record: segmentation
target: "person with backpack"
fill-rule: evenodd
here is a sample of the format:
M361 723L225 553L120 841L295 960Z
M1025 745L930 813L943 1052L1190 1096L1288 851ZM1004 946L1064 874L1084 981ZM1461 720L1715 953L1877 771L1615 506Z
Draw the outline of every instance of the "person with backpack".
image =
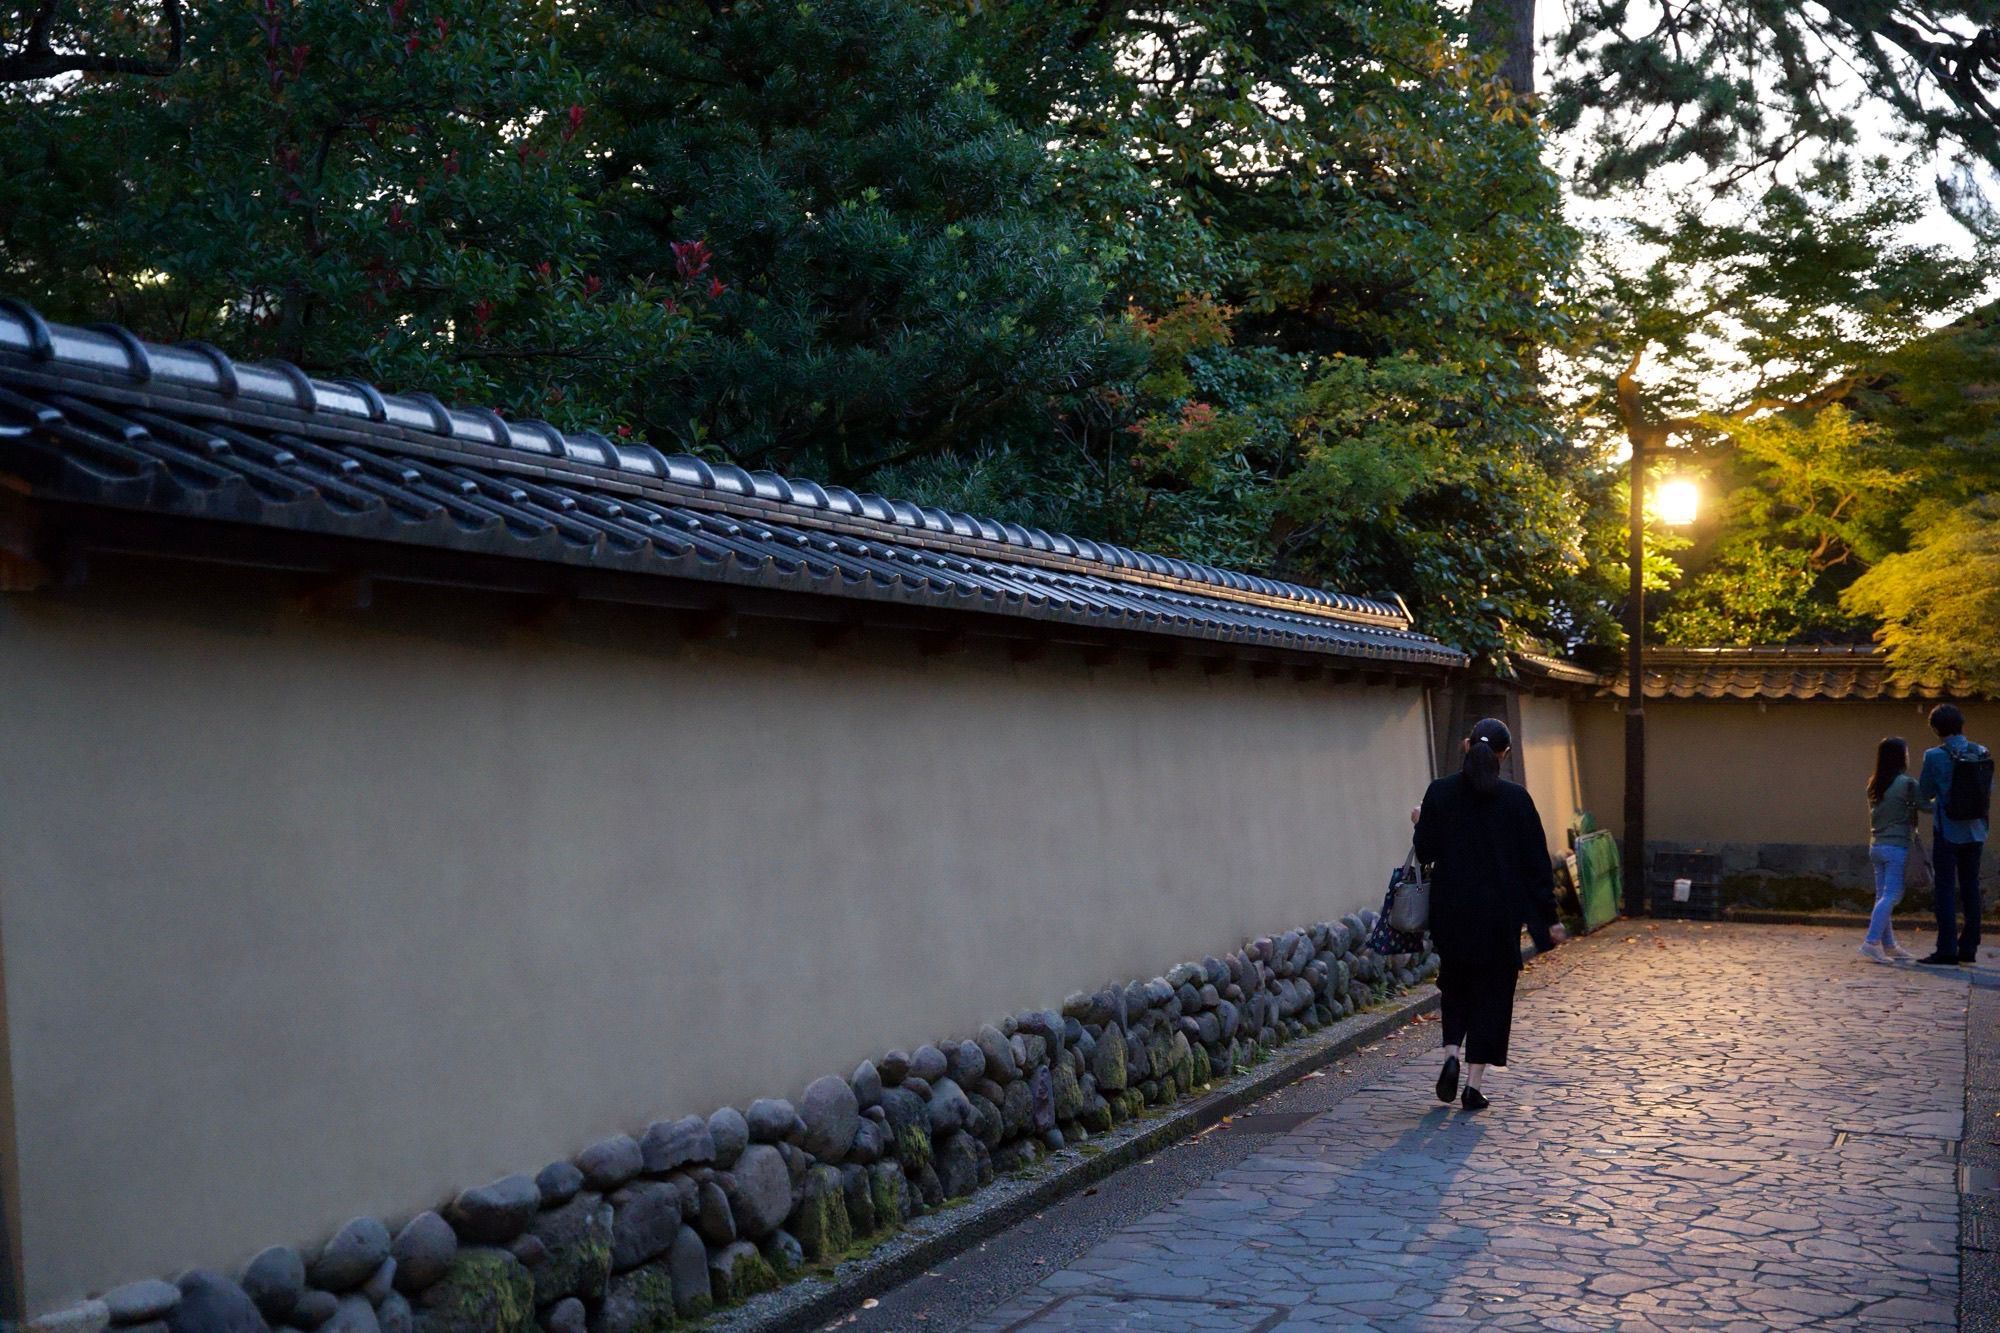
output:
M1981 924L1980 860L1986 836L1995 764L1989 750L1963 736L1964 716L1957 706L1946 702L1931 709L1928 722L1941 743L1925 752L1918 784L1924 808L1932 811L1934 832L1933 874L1938 933L1937 949L1919 962L1938 966L1976 963ZM1963 907L1963 928L1956 918Z

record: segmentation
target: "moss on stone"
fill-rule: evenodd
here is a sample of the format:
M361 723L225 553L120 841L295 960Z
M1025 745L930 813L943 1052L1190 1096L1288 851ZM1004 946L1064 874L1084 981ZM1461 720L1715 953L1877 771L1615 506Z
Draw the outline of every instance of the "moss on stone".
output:
M742 1249L732 1246L732 1261L726 1269L710 1270L722 1280L717 1284L724 1289L715 1291L715 1297L724 1303L737 1303L781 1286L779 1275L769 1262L751 1246L740 1242Z
M620 1333L664 1333L678 1326L679 1322L670 1273L663 1264L650 1264L609 1279L604 1302L603 1325Z
M1070 1066L1066 1063L1055 1066L1052 1081L1052 1095L1057 1121L1066 1123L1075 1121L1084 1109L1085 1099L1078 1079Z
M735 1289L739 1300L774 1290L782 1284L778 1273L763 1256L759 1255L742 1261L736 1273Z
M904 1124L895 1129L896 1156L902 1164L906 1173L918 1173L933 1161L931 1138L926 1130L914 1124Z
M803 1194L791 1217L788 1228L799 1242L808 1260L817 1260L830 1253L838 1254L852 1243L853 1233L845 1202L844 1186L837 1169L824 1165L813 1167L807 1177Z
M529 1273L511 1253L496 1249L469 1247L460 1249L443 1277L424 1292L417 1320L418 1333L530 1333L534 1328L534 1283Z
M809 1272L825 1278L831 1278L842 1264L867 1257L884 1244L888 1238L885 1234L858 1238L842 1252L828 1255L810 1266Z
M875 1170L870 1173L869 1187L879 1231L892 1232L899 1228L908 1211L907 1181L901 1172Z
M586 1194L557 1210L541 1213L531 1230L548 1248L548 1257L531 1271L537 1306L547 1306L559 1299L573 1295L592 1305L603 1299L611 1272L613 1215L611 1207L594 1194Z
M1127 1044L1121 1029L1114 1023L1106 1026L1102 1037L1098 1042L1093 1062L1093 1073L1099 1090L1108 1094L1122 1091L1128 1084L1128 1059Z

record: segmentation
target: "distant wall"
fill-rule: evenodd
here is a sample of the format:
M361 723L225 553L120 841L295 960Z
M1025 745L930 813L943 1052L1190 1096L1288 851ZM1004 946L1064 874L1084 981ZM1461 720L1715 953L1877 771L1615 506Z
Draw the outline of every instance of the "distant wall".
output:
M1519 701L1521 736L1518 745L1522 780L1535 800L1552 853L1566 849L1569 824L1582 799L1577 739L1572 720L1571 700L1522 695Z
M886 1049L964 1031L1007 1012L1372 903L1408 839L1407 810L1429 776L1422 691L1120 665L1092 670L1070 654L1014 665L995 649L927 659L893 635L821 652L804 632L748 627L737 640L685 644L659 615L583 609L551 630L514 629L508 602L382 587L374 609L337 622L305 619L277 584L235 575L112 571L77 592L0 600L0 919L26 1301L36 1311L142 1275L237 1262L273 1241L314 1242L353 1214L408 1215L462 1186L560 1158L606 1133L800 1086Z
M1924 749L1935 743L1926 723L1930 701L1803 700L1650 700L1646 703L1648 843L1723 852L1729 873L1799 874L1843 881L1866 875L1867 808L1864 790L1879 739L1900 734L1910 744L1913 775ZM1603 825L1623 833L1623 701L1598 700L1578 705L1579 759L1585 800ZM2000 742L2000 706L1965 703L1968 734L1991 743Z

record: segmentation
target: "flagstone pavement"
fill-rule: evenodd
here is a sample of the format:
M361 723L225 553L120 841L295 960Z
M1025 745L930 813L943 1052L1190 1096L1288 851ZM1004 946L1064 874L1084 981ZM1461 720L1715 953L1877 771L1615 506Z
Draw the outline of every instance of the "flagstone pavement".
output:
M1852 931L1620 923L1550 984L1522 995L1511 1067L1488 1078L1492 1107L1476 1114L1440 1106L1431 1089L1438 1065L1428 1049L1093 1245L1065 1267L964 1326L981 1330L1274 1329L1761 1329L1801 1327L1956 1328L1959 1206L1955 1154L1964 1116L1966 976L1865 964L1854 958Z

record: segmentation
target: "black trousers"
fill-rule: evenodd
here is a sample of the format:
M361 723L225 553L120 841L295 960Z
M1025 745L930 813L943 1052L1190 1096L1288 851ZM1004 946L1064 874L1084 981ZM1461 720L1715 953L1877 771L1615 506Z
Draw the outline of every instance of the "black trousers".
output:
M1938 952L1945 955L1956 954L1967 960L1974 958L1981 941L1982 896L1979 881L1983 842L1954 843L1937 836L1933 845L1934 904L1938 926ZM1961 932L1956 918L1962 905L1964 922Z
M1441 959L1438 983L1441 994L1443 1041L1444 1046L1460 1046L1465 1063L1502 1066L1506 1065L1519 965L1500 960L1492 962Z

